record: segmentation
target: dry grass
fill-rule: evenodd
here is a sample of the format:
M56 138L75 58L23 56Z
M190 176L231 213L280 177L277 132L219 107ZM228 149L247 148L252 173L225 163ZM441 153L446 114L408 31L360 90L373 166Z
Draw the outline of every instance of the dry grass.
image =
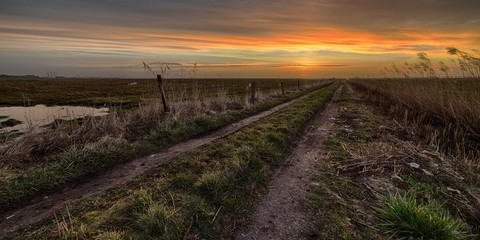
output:
M434 146L427 146L419 141L412 138L408 139L399 139L405 137L405 127L380 127L370 132L371 136L370 140L365 143L341 143L341 148L348 154L348 158L342 162L338 162L332 165L340 175L347 176L352 179L364 179L364 186L376 196L380 197L388 192L397 192L403 190L413 189L422 197L428 199L438 199L457 215L462 217L470 225L476 226L479 220L478 218L479 194L475 187L480 183L480 176L477 165L462 158L447 156L438 151ZM411 137L416 134L407 134Z
M359 90L365 95L367 99L385 108L391 114L395 115L405 122L413 122L420 126L425 130L432 143L439 145L454 155L468 156L472 157L479 156L480 144L480 81L474 80L430 79L399 79L395 80L359 80L351 83L355 88Z
M368 106L354 95L341 107L339 116L336 120L339 132L324 142L327 152L326 157L319 162L318 184L313 186L312 196L307 203L311 208L313 220L317 223L312 233L320 239L384 239L391 238L420 239L423 233L432 234L445 230L451 233L456 231L460 221L469 225L466 229L462 227L461 232L479 233L479 218L480 194L477 187L480 182L478 162L465 159L461 156L446 155L435 145L431 144L418 133L421 126L395 121L374 111L379 109ZM430 207L432 203L440 203L442 209L449 212L451 217L442 214L435 216L429 212L414 212L422 208ZM409 204L411 199L398 198L397 205L389 204L388 196L411 192L419 204ZM452 239L444 232L442 237L425 237L422 239ZM467 233L462 235L469 238L476 237ZM403 231L406 226L413 231ZM439 208L434 209L438 214Z
M41 161L47 157L51 158L53 154L61 153L73 146L77 146L98 141L106 136L131 140L136 140L147 137L150 131L159 122L166 122L174 120L188 120L206 114L216 114L228 110L233 106L238 110L245 108L241 100L237 97L227 97L225 90L216 96L208 98L200 98L198 94L190 98L183 94L173 95L169 98L171 105L171 112L165 114L159 102L152 100L140 104L137 108L129 110L117 109L107 116L103 117L87 117L80 121L70 121L57 123L53 130L41 133L29 132L6 148L2 149L0 153L0 160L3 166L11 163L17 166L26 164L29 165L34 161Z
M229 94L230 90L223 86L209 89L205 82L201 84L194 83L195 87L170 82L166 87L168 91L167 97L170 107L170 111L166 113L162 109L160 101L153 99L141 101L136 108L127 109L121 108L114 108L109 116L99 117L86 117L80 120L66 121L59 121L53 124L53 130L40 133L32 131L5 147L0 148L0 166L9 166L18 167L42 164L47 161L55 161L63 153L73 146L77 146L98 141L106 136L117 138L123 138L132 141L148 138L151 130L159 124L175 121L187 121L203 115L217 115L224 112L244 109L254 106L248 101L249 93L246 88L244 94ZM271 89L269 83L266 85L256 84L263 87L257 89L256 100L259 103L278 96L278 92ZM316 84L324 84L321 80ZM231 86L238 88L235 84Z

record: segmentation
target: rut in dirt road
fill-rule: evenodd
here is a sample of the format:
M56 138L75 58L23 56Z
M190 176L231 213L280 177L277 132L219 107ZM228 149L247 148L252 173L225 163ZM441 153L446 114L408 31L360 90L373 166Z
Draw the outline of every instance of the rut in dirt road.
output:
M337 104L343 85L336 92L331 101L323 112L319 113L315 117L308 125L304 132L304 136L287 157L281 168L274 174L273 179L268 188L265 195L261 196L254 208L250 218L251 222L247 229L237 234L236 239L241 240L256 239L254 240L267 239L303 239L305 234L308 229L309 222L308 215L304 211L301 204L308 192L309 186L313 183L311 179L315 173L314 168L315 163L319 160L322 153L322 147L323 141L335 131L335 121L334 117L337 113Z
M229 135L281 109L322 90L324 87L287 102L279 105L271 109L241 120L226 126L208 135L189 140L175 145L161 152L123 164L117 166L111 169L104 174L87 180L84 182L73 187L63 189L57 193L47 196L38 198L33 200L30 205L0 215L0 239L11 233L27 227L38 224L52 218L54 213L67 205L80 200L106 191L120 185L124 184L151 169L166 163L170 160L179 155Z

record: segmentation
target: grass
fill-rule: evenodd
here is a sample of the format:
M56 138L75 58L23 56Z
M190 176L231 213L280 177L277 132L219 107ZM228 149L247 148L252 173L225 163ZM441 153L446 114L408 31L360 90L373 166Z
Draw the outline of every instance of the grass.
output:
M271 108L305 93L298 92L285 97L272 99L243 110L219 114L214 116L201 116L188 120L176 120L158 123L147 138L134 141L128 141L122 137L106 136L95 142L74 146L66 151L57 159L51 159L43 163L17 167L13 167L16 162L6 166L10 169L8 177L0 180L0 209L8 209L31 199L39 194L53 192L65 185L102 172L115 165L124 162L158 151L175 143L215 129L258 112Z
M48 126L51 130L40 134L28 133L19 141L15 141L5 150L0 150L0 160L3 154L14 162L25 162L36 163L50 161L60 153L68 149L73 145L81 145L97 141L106 136L127 138L129 140L135 140L147 138L150 131L162 122L166 126L183 121L189 121L207 115L218 115L226 112L229 114L236 115L235 111L240 111L246 108L255 108L258 103L275 98L283 99L290 98L278 94L276 90L269 89L269 81L265 80L265 84L257 84L256 104L249 103L247 97L227 94L229 86L236 88L242 82L232 82L219 86L213 85L212 89L202 88L213 83L206 80L197 80L205 86L195 84L198 88L193 89L191 81L187 87L175 82L179 79L171 81L172 89L167 95L170 111L165 113L161 107L159 101L153 99L142 101L134 108L130 109L120 108L111 109L109 116L99 117L86 117L80 120L64 121L56 121ZM110 86L112 80L106 81L96 80L102 83L99 88ZM324 84L328 81L316 81L309 89L315 88L319 84ZM298 96L300 91L290 91L287 96ZM95 91L88 91L84 89L85 94L96 95ZM26 161L21 158L31 158ZM303 88L303 92L310 91ZM54 92L47 92L53 95Z
M135 107L145 99L158 98L158 87L154 79L97 79L93 78L51 79L46 78L36 79L28 79L0 78L0 106L20 106L41 104L52 105L74 105L97 106L122 106ZM197 79L194 81L191 79L167 79L165 83L166 96L182 91L186 91L188 97L196 88L201 89L202 97L210 97L214 95L219 91L223 89L227 91L227 96L243 96L248 91L247 87L249 82L256 82L260 92L261 91L279 90L278 82L284 82L286 89L293 89L297 87L297 79ZM306 88L313 81L305 80L300 80L301 88ZM134 85L128 85L133 82L138 83Z
M401 126L396 122L378 113L378 108L371 106L352 98L348 91L343 91L339 103L339 114L336 118L337 133L329 137L323 144L324 153L316 169L317 173L305 204L311 220L309 239L386 239L390 238L417 239L474 239L472 232L478 235L478 200L480 196L473 186L478 186L478 175L467 169L460 167L463 158L445 155L427 143L429 139L423 139L416 134L415 128ZM391 192L409 192L415 192L416 205L413 204L409 195L390 195ZM426 235L422 238L414 232L427 232L436 230L432 234L443 234L447 237ZM411 211L404 214L395 212L400 209L407 204ZM409 166L412 161L421 166L417 170ZM407 233L402 228L414 229ZM388 216L382 216L381 212L386 212ZM417 210L423 214L415 215ZM454 238L448 238L449 234Z
M458 80L452 79L403 79L391 80L385 79L383 80L358 80L352 81L352 85L358 90L362 92L371 102L384 108L387 113L397 116L400 121L414 123L422 127L433 144L439 145L447 151L455 155L462 155L468 157L474 158L480 154L480 81L463 79Z
M452 217L441 205L435 202L425 203L418 201L412 193L406 193L404 194L390 194L386 196L383 201L384 206L378 210L382 222L380 227L393 236L400 239L443 239L447 240L468 239L473 238L467 231L468 227L461 221Z
M0 129L8 127L12 127L17 125L22 124L22 122L18 120L10 118L11 119L4 120L6 121L1 121L0 124Z
M258 193L271 176L272 170L278 167L287 147L303 129L304 125L319 110L325 107L338 85L336 84L319 91L225 138L220 139L211 144L182 155L128 184L104 195L82 201L70 207L72 220L66 221L66 228L76 230L68 232L55 230L57 224L45 225L41 228L18 235L17 238L63 238L74 237L80 233L85 238L94 238L102 236L114 235L124 239L144 239L148 238L169 239L189 238L212 239L230 238L236 225L242 222ZM88 229L87 233L82 233L82 229Z
M303 203L306 210L309 214L311 224L308 228L308 239L380 239L378 231L374 230L372 217L368 210L361 206L361 201L372 198L367 189L356 181L348 176L342 175L338 173L337 166L347 162L349 154L343 147L347 142L351 142L348 137L341 135L328 137L323 143L325 147L326 155L315 168L317 173L314 179L315 184L311 186L309 193ZM342 107L348 107L347 101L341 99Z

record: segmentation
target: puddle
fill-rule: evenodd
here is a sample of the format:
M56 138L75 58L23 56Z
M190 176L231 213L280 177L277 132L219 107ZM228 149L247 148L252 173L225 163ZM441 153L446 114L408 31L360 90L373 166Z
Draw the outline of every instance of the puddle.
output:
M15 119L20 121L23 123L11 127L7 127L0 129L0 132L10 132L14 131L25 132L29 130L41 127L51 123L56 119L65 120L71 120L87 116L104 116L109 114L109 108L97 108L77 106L53 106L37 105L30 107L0 107L0 116L7 116L7 118L0 118L0 122L6 121L8 119Z

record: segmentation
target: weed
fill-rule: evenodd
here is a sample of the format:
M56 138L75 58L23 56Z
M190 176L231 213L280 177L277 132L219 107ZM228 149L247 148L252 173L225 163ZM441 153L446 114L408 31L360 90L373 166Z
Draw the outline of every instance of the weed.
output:
M380 225L386 232L401 239L449 239L453 240L460 239L468 239L472 237L468 232L468 227L461 221L454 218L444 209L440 205L434 201L428 203L418 202L413 193L409 192L402 194L389 194L383 199L384 206L378 210L382 222Z

